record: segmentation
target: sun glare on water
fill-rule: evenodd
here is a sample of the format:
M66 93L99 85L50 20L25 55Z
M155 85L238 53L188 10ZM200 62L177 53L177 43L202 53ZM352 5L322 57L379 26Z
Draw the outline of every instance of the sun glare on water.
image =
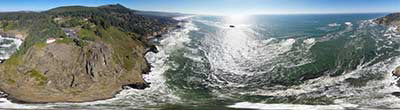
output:
M248 20L249 16L248 15L240 14L234 14L236 15L231 15L227 16L227 22L230 23L243 23Z

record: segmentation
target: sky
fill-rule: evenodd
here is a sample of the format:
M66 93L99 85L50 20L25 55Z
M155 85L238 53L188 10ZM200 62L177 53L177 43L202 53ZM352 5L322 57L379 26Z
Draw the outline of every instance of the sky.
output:
M0 5L0 12L9 11L42 11L61 6L77 5L92 6L98 6L108 4L114 4L119 3L129 8L138 10L172 12L177 12L195 14L222 15L254 14L296 14L307 13L305 14L314 13L366 13L389 12L400 12L400 0L1 0Z

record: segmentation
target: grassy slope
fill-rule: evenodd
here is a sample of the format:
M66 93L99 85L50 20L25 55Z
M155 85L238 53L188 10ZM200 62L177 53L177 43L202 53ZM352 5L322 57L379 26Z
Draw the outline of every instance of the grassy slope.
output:
M19 70L21 68L28 68L29 63L22 59L28 57L30 48L36 48L33 50L40 50L48 45L45 43L47 38L62 38L62 40L56 40L57 45L60 43L77 46L87 51L87 44L99 43L103 43L112 49L112 58L114 63L121 66L126 72L133 73L140 76L142 70L145 66L143 56L146 42L142 36L156 31L159 31L162 27L166 27L172 23L162 23L159 18L143 17L145 16L134 15L134 11L118 6L106 6L98 8L76 6L72 7L63 7L50 10L51 11L36 13L38 12L26 12L4 13L0 13L0 29L6 32L14 31L19 32L26 32L25 40L19 50L9 59L2 64L0 64L0 85L19 85L20 80L26 80L26 78L35 80L38 88L42 87L49 80L44 73L34 68L25 73ZM77 39L67 38L62 28L71 28L79 31ZM130 75L122 78L123 81L130 80L143 80L141 79L133 79Z

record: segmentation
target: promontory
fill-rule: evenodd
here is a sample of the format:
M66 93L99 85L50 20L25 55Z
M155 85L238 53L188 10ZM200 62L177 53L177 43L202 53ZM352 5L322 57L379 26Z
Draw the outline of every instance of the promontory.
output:
M19 48L11 57L0 64L0 91L6 93L8 98L18 102L36 103L59 102L76 102L91 101L111 98L121 90L123 86L130 86L134 88L142 89L148 86L148 83L143 80L142 75L149 72L149 65L144 57L145 53L149 50L155 50L154 47L148 40L150 36L155 36L171 30L175 26L178 21L174 20L171 16L156 16L140 11L132 10L118 4L95 7L73 6L60 7L41 12L6 12L0 13L0 34L4 37L11 37L23 40L23 44Z

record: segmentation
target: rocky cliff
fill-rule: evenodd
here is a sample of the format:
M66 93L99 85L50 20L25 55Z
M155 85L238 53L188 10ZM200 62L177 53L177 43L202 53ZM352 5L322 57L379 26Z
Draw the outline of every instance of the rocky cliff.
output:
M399 27L400 25L400 13L393 13L389 14L383 17L379 18L378 17L375 21L376 23L388 26L392 26ZM396 30L400 32L400 28L396 28L398 29Z
M16 101L34 103L59 102L75 102L90 101L110 98L121 90L123 86L130 86L141 90L149 85L142 79L142 74L148 72L150 68L144 56L151 46L147 41L147 35L154 33L161 33L174 26L176 22L170 18L162 17L149 17L135 14L136 11L126 8L120 5L108 5L99 7L80 7L80 6L56 8L46 12L35 13L0 14L0 28L6 33L11 30L14 31L22 31L27 33L22 47L10 58L0 65L0 90L7 93L7 97ZM37 20L22 21L29 18Z
M132 59L135 63L131 70L123 69L122 65L112 59L113 48L102 42L94 42L88 44L88 46L81 48L73 44L63 43L56 43L43 46L35 46L29 49L28 52L17 59L10 59L17 61L13 62L7 62L2 66L1 70L9 70L1 72L2 83L0 83L3 91L9 93L9 97L15 99L27 102L41 102L78 101L86 101L109 98L119 91L123 85L133 84L146 85L141 76L142 69L146 69L147 65L142 55L144 48L140 45L137 52L132 52Z
M398 31L396 32L400 32L400 13L392 13L390 14L380 18L378 18L374 21L377 23L385 26L389 26L393 27ZM392 73L393 73L394 76L400 77L400 66L399 66L395 68ZM400 83L400 80L399 81Z

